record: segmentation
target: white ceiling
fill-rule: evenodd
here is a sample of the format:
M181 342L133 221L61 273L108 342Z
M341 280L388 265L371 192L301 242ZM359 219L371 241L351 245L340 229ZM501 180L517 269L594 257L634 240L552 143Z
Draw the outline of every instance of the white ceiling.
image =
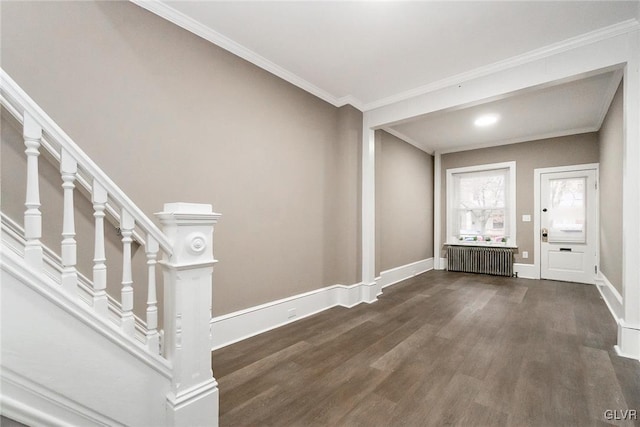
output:
M471 107L433 113L406 123L393 126L388 130L428 152L437 151L442 153L466 149L520 142L565 135L597 131L600 127L621 78L621 71L612 71L590 77L542 88L535 88L498 100ZM480 128L474 125L475 118L487 114L497 114L500 118L496 125Z
M490 69L502 62L578 38L584 39L584 33L612 32L637 24L640 17L640 1L419 1L415 2L393 1L155 1L131 0L137 4L197 34L337 106L349 103L365 111L460 81L467 75ZM615 86L612 81L620 76L609 73L589 80L545 88L538 93L530 92L488 105L423 117L414 122L395 126L390 131L408 136L406 140L428 151L510 142L531 136L562 134L570 130L599 127ZM504 111L499 126L481 133L466 124L469 118L484 108Z

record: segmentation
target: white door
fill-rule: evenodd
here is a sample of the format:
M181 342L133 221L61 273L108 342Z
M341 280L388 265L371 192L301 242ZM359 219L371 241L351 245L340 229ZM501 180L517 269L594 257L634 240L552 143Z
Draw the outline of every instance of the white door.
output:
M540 174L540 212L541 278L555 280L593 284L596 273L597 259L597 175L594 169L546 173Z

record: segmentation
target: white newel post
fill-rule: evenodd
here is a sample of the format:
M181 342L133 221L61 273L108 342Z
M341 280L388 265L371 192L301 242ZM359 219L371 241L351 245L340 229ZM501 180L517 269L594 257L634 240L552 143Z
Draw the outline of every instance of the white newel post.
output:
M211 347L210 330L213 268L215 261L213 255L213 226L221 215L213 212L210 204L170 203L164 205L164 212L156 214L163 226L163 231L172 243L173 253L161 261L164 273L164 350L166 358L173 364L172 388L167 398L167 414L170 425L181 426L218 426L218 390L211 366Z

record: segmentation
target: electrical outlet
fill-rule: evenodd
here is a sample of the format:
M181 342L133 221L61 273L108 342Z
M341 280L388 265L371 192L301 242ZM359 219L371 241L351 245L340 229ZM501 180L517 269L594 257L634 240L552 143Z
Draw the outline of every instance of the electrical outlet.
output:
M528 251L523 251L522 253L522 257L523 259L527 259L529 256Z
M525 214L526 215L522 215L522 221L525 222L531 222L531 215Z
M288 318L290 319L296 317L296 309L294 308L288 310Z

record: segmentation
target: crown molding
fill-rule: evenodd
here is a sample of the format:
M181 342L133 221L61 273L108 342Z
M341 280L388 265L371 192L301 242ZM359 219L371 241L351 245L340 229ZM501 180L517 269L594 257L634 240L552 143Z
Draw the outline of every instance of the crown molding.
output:
M415 147L427 153L427 154L434 155L434 150L430 148L423 143L421 143L408 136L403 133L396 130L390 127L383 127L381 129L395 137L406 142Z
M446 154L464 151L468 151L478 149L489 148L498 146L537 141L547 139L581 134L595 132L599 131L599 127L593 126L586 127L570 129L565 131L553 132L541 134L537 134L530 136L514 138L464 146L453 147L449 149L435 150L439 154Z
M337 107L341 107L349 103L361 110L362 102L350 95L340 98L336 97L324 90L247 48L166 4L159 0L128 0L132 3L210 42L288 82Z
M128 0L148 11L153 13L259 67L337 107L349 104L364 112L372 110L402 101L440 89L511 68L565 51L640 29L640 22L636 19L631 19L574 37L519 55L462 73L381 99L366 103L351 94L340 97L335 96L288 70L280 66L168 5L160 0Z
M609 110L614 97L621 82L624 74L624 69L620 69L615 71L614 75L610 82L605 95L602 100L601 110L599 114L597 124L598 130L601 128L604 121Z
M444 88L482 77L560 53L640 29L640 23L635 19L630 19L613 25L605 27L574 37L500 61L462 73L388 97L362 105L365 111L372 110Z
M364 104L358 99L351 95L347 95L337 99L337 104L333 104L339 107L341 107L345 105L349 105L349 104L361 111L364 111Z

